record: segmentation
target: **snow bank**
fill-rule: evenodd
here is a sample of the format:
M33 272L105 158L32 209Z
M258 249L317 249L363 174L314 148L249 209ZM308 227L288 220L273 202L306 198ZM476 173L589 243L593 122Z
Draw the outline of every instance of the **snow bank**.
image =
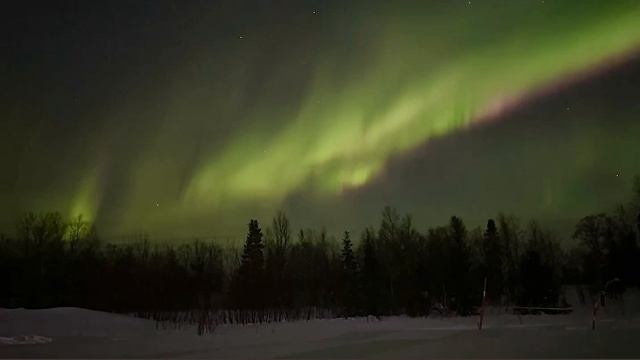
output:
M284 323L219 326L213 334L198 337L194 328L182 330L157 330L155 322L137 318L76 308L56 308L40 310L0 310L0 357L62 358L251 358L362 358L371 357L387 359L406 358L549 358L640 357L640 318L636 315L613 315L603 312L599 314L597 331L591 331L591 313L579 311L566 315L535 315L515 316L496 309L487 312L483 330L477 331L478 316L458 318L426 318L386 317L379 321L366 318L313 320Z
M0 309L0 337L9 337L27 334L35 334L48 337L72 336L89 337L121 337L145 335L154 335L157 331L154 322L128 316L70 307L60 307L62 308L38 309Z
M53 340L47 337L35 335L30 335L26 336L22 336L4 337L0 337L0 345L17 345L38 344L42 344L49 343Z

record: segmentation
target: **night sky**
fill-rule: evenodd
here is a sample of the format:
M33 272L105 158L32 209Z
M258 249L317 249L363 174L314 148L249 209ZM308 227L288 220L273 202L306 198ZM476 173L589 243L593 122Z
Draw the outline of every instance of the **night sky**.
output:
M356 231L376 222L385 204L412 213L419 230L442 223L455 213L475 227L501 211L539 220L565 234L582 215L610 209L630 196L632 176L640 171L640 1L496 1L175 1L60 1L7 3L2 10L0 73L0 230L9 231L22 212L59 210L64 216L82 215L96 223L100 233L112 237L142 231L158 238L197 236L242 236L250 217L268 221L278 209L286 210L295 227L324 226L331 232Z

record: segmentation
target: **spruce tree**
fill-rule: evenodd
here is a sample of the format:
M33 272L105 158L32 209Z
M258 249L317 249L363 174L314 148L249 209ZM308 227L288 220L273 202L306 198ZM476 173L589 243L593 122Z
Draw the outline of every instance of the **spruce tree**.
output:
M261 304L263 276L263 264L264 264L262 239L263 235L257 220L251 219L248 228L248 232L242 256L242 260L239 271L238 288L237 290L241 299L237 299L239 306L247 308L257 308Z
M488 219L487 226L483 236L483 242L482 246L484 275L487 277L487 295L494 300L497 300L502 293L503 287L503 279L504 279L502 271L503 267L503 251L495 222L493 219Z
M468 314L474 304L472 295L470 289L471 284L469 283L470 261L469 251L467 245L467 230L461 218L454 216L450 219L449 229L450 253L449 275L451 280L451 290L452 305L459 314L464 315Z
M352 243L350 239L349 232L345 231L342 249L342 261L345 283L344 281L345 289L344 296L345 316L352 316L356 315L358 302L357 275L358 270L356 258L352 247Z
M343 240L342 256L343 266L346 273L351 276L355 275L357 271L357 264L355 256L352 247L352 242L350 239L349 231L345 231L345 234Z

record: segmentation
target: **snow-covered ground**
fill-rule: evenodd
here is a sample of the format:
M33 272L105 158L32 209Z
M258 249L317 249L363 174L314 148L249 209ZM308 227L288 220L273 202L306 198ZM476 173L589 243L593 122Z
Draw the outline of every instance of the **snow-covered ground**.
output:
M586 307L568 315L517 316L501 314L495 310L487 312L484 330L478 331L476 325L477 317L436 319L393 317L377 321L364 318L303 321L299 322L242 326L236 325L221 326L212 334L197 336L195 330L158 330L153 321L77 308L60 308L37 310L13 309L0 309L0 357L18 358L23 357L146 358L430 358L503 358L640 357L640 313L609 306L607 310L599 313L596 331L591 331L591 315Z

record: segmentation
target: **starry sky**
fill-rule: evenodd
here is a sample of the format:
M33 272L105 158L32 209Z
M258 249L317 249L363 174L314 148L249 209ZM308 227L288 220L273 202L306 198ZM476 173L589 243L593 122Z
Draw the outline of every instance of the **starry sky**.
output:
M107 237L141 231L157 237L203 236L242 237L249 217L267 221L278 209L286 210L295 227L324 226L334 234L376 223L385 204L412 213L419 230L445 222L453 213L478 226L501 211L539 220L566 233L581 215L609 209L629 196L632 176L640 172L640 92L640 3L634 0L604 1L517 0L427 1L158 1L106 1L14 2L3 10L0 67L0 230L9 231L23 211L59 211L65 216L84 215Z

